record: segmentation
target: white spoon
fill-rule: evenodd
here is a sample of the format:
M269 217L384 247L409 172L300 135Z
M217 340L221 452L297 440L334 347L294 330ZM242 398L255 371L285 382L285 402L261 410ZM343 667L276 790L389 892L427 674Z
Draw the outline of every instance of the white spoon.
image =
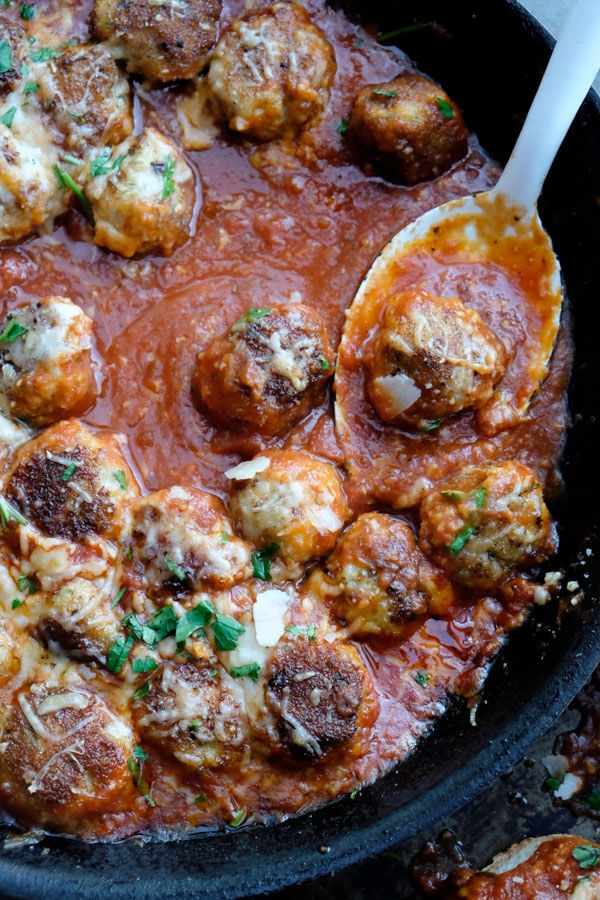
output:
M538 216L536 204L548 171L563 140L600 67L600 0L575 0L567 18L511 157L496 186L490 191L448 202L425 213L393 237L377 257L363 281L348 312L340 349L341 358L360 319L373 321L375 298L387 296L405 257L418 251L431 252L432 246L456 252L463 258L475 263L495 262L501 257L505 261L512 254L540 274L537 284L535 302L542 314L540 330L531 341L526 374L516 391L498 390L483 410L480 423L489 436L514 424L525 417L530 400L546 374L558 330L563 296L559 263ZM340 403L336 407L336 423L342 439L349 428Z

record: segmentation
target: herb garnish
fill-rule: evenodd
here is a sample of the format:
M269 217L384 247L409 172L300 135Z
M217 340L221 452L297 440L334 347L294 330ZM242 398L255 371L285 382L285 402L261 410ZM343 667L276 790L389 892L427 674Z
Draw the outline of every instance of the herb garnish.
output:
M6 126L7 128L11 128L17 110L17 106L11 106L0 118L0 122Z
M6 40L0 40L0 73L4 73L10 69L12 65L12 55L10 47Z
M477 525L469 525L460 531L448 546L447 549L455 556L461 551L468 540L472 535L476 529Z
M441 491L440 494L445 498L454 502L459 502L463 497L465 493L458 491Z
M138 700L142 699L149 693L150 687L150 682L146 681L142 686L133 693L133 699Z
M106 667L117 675L119 673L131 650L135 641L135 637L130 634L127 638L123 637L119 638L109 649Z
M90 161L90 173L92 177L96 177L100 175L104 175L108 173L110 168L106 167L110 160L111 152L109 148L106 148L100 156Z
M39 88L39 83L30 81L26 83L23 91L24 95L27 95L34 92L37 92Z
M35 6L22 3L20 5L20 14L22 19L27 20L32 20L35 16Z
M0 342L5 342L7 343L12 342L17 338L27 332L27 329L20 325L16 320L9 316L9 320L4 330L0 336Z
M597 789L593 789L591 793L580 801L583 805L600 812L600 793Z
M428 23L416 23L399 28L389 32L379 34L378 39L381 43L393 37L424 29L428 27Z
M271 308L256 308L252 307L234 324L245 323L252 323L256 320L266 316L271 313Z
M134 754L138 760L143 761L141 762L145 761L149 758L145 752L139 745L135 744L134 747Z
M235 678L244 677L246 676L251 678L255 684L258 680L258 674L261 668L260 663L252 662L241 666L231 667L230 671L230 675Z
M175 192L175 184L173 178L175 170L175 161L168 155L167 155L164 166L163 177L163 185L161 199L164 200Z
M364 43L364 38L359 38L356 42L355 46L356 48L360 48Z
M164 554L164 560L165 564L171 573L174 574L179 581L184 581L186 578L186 574L180 567L176 565L168 554Z
M580 845L572 850L572 856L581 868L597 868L600 861L600 849L597 848L590 845Z
M61 476L61 480L66 482L72 476L79 464L78 462L71 462L67 467L64 472Z
M204 627L212 618L215 613L214 605L208 601L201 601L199 604L180 618L177 623L175 635L175 639L177 643L184 641L195 631Z
M355 799L355 797L359 794L361 789L360 787L355 787L350 794L350 799Z
M432 422L423 429L421 429L425 432L429 432L435 430L441 426L442 421L443 420L439 419Z
M230 823L230 827L238 827L243 821L245 817L245 811L241 809L236 811Z
M26 521L19 512L14 509L4 498L0 497L0 527L4 529L12 519L13 520L20 524L27 524Z
M113 470L113 476L119 485L122 490L127 490L127 484L125 471L121 469Z
M436 96L436 101L439 107L440 111L446 118L451 119L455 116L452 108L450 104L442 98Z
M206 795L199 795L195 798L194 803L198 805L206 801Z
M136 658L132 660L132 669L135 674L143 673L155 670L158 666L157 662L151 657L147 657L143 658Z
M150 806L154 807L155 803L150 796L150 788L148 782L142 777L141 768L135 760L130 757L127 762L128 767L132 775L133 781L140 794L146 799Z
M20 574L18 577L17 582L19 590L23 592L26 592L30 595L34 594L38 589L37 585L34 579L29 576L25 574Z
M336 128L337 132L343 135L347 132L349 121L347 117L343 117Z
M61 188L69 188L75 195L79 201L84 215L90 224L94 224L94 219L91 205L81 189L67 172L62 171L58 165L54 165L54 170Z
M398 94L398 90L374 89L372 90L374 94L392 98Z
M227 532L222 530L221 535L221 543L222 545L228 542L229 540L229 536Z
M299 626L292 625L290 626L286 626L285 630L296 636L305 636L309 642L313 642L315 638L316 632L316 628L315 624L309 624L306 628Z
M82 116L68 111L68 115L82 124L85 120L86 119Z
M560 769L555 775L550 777L546 778L545 783L551 790L556 791L560 786L563 782L566 774L566 772Z
M253 567L253 576L261 580L266 581L271 580L271 558L281 547L277 544L272 542L259 550L252 553L251 556Z
M111 604L111 609L113 609L117 606L124 594L126 590L126 587L122 587L119 591L115 597Z
M319 357L320 363L320 367L322 371L325 371L330 368L330 364L326 357L322 354L320 354Z
M235 619L231 617L217 614L216 619L210 626L214 635L216 649L223 651L229 651L235 649L240 636L246 631L245 627Z
M129 560L132 560L133 556L133 552L131 544L125 553L125 557Z
M422 670L418 670L414 676L415 680L422 686L425 686L430 682L431 676Z
M53 49L47 48L42 48L29 55L29 58L34 62L44 62L51 58L59 58L61 54Z
M23 605L23 601L17 598L16 598L12 600L12 608L13 610Z

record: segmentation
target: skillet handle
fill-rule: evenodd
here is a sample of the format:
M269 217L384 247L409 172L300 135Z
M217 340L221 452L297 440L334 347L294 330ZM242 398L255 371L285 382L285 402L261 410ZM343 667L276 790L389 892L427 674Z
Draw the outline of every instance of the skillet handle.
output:
M515 204L533 212L547 174L561 144L600 67L600 0L573 0L571 7L523 127L509 161L491 195L504 194Z

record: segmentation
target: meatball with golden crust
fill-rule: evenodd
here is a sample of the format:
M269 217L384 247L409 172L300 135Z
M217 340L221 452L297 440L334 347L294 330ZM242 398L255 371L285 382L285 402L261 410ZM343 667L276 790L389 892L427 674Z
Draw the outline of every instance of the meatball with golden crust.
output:
M95 386L91 365L91 352L92 320L75 304L65 297L43 297L11 311L0 325L0 403L9 415L29 421L38 426L46 425L72 414L83 411L93 397Z
M323 399L325 383L332 373L334 356L323 320L316 311L302 304L288 303L266 308L250 310L198 355L198 364L192 384L193 392L214 419L230 427L239 428L247 427L266 435L274 435L289 429Z
M131 506L131 524L133 564L139 563L147 583L146 592L155 599L167 592L178 594L185 591L207 589L226 589L250 575L250 546L236 536L222 502L217 497L199 490L175 486L142 498Z
M435 178L446 171L466 154L468 147L468 133L459 109L439 86L425 77L415 74L403 74L388 82L368 86L359 91L352 108L348 128L348 137L360 147L368 164L394 180L409 185Z
M80 829L81 820L125 809L131 804L135 794L127 761L133 752L134 736L129 726L109 709L99 695L78 684L67 688L34 683L22 687L12 696L2 696L0 716L0 792L4 807L23 821L42 827L53 827L68 832Z
M35 75L39 87L35 95L38 102L64 137L64 147L69 153L78 155L97 150L105 145L114 145L128 137L133 129L132 104L128 79L119 69L107 49L101 45L79 45L65 47L57 57L52 57L44 64L36 67Z
M266 674L266 698L268 707L275 716L278 744L275 749L295 757L319 759L335 747L352 742L359 728L371 724L379 709L370 676L357 649L347 642L308 641L302 637L290 638L286 637L285 642L280 643L269 662Z
M99 245L127 257L137 254L160 253L168 256L188 239L194 204L194 175L177 146L155 129L147 126L140 134L130 137L113 149L113 158L95 175L91 169L84 189L91 206L95 222L95 241Z
M111 434L93 434L76 419L59 422L17 449L5 479L4 496L27 521L44 535L76 541L91 533L109 539L116 539L124 527L125 506L139 495L139 489L123 456L117 438Z
M318 117L326 107L336 68L333 49L319 28L313 24L305 10L296 3L278 2L267 8L236 20L222 35L214 51L208 74L208 86L217 107L231 129L265 141L296 131Z
M116 57L124 59L127 71L141 74L152 81L164 82L195 77L208 63L211 51L217 38L217 29L222 6L221 0L95 0L94 26L97 36L109 46Z
M312 579L315 585L320 585L337 617L345 623L353 636L367 636L371 634L397 634L402 632L406 623L427 612L440 614L451 597L446 580L439 577L417 546L412 532L406 523L385 514L369 513L360 515L340 539L337 545L325 562L325 579Z
M274 579L301 574L304 565L331 550L349 512L342 489L340 479L333 465L313 458L302 452L290 450L272 450L261 453L250 462L230 471L232 478L248 481L232 497L230 509L244 536L262 549L264 555L271 558L271 569ZM248 475L248 465L256 470L256 474Z
M370 373L368 393L375 410L384 421L425 429L435 422L469 407L479 408L489 399L505 371L506 353L504 346L491 329L487 327L477 312L469 309L457 298L440 298L420 288L392 296L386 307L383 322L370 355L366 360Z
M201 666L191 662L179 664L165 663L152 679L151 688L144 698L134 703L133 714L135 725L144 739L155 744L162 750L170 753L180 762L194 769L215 768L240 757L246 743L248 731L247 720L241 704L232 688L230 676L214 661L209 665Z
M470 589L489 590L508 580L519 571L536 567L555 551L557 546L556 532L544 500L542 487L531 469L515 461L472 467L440 483L426 495L422 503L419 542L424 552L441 565L451 578Z

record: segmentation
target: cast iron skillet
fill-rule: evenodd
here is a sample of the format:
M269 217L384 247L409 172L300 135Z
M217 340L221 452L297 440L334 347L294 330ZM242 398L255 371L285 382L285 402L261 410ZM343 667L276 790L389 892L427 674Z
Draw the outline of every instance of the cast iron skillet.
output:
M599 259L600 213L600 98L590 93L556 161L542 198L541 214L561 260L574 318L577 353L570 398L573 420L564 457L565 499L553 510L561 523L561 562L587 590L583 603L558 622L556 604L539 611L513 638L493 668L473 728L464 707L457 705L405 763L354 799L347 798L310 814L274 827L249 829L224 835L198 835L174 842L86 844L51 837L34 846L0 850L0 892L13 897L60 900L66 896L90 900L232 898L272 891L322 875L378 853L456 810L510 766L562 711L600 661L600 608L593 599L600 586L600 572L595 555L600 549L595 523L599 500L596 442L600 434L594 415L600 394L599 348L593 317L600 295ZM401 40L402 48L464 108L467 122L493 157L506 160L553 45L549 34L514 0L459 0L403 0L402 4L370 0L367 15L387 31L413 22L436 21L440 27L408 33ZM361 0L354 0L352 14L360 12Z

